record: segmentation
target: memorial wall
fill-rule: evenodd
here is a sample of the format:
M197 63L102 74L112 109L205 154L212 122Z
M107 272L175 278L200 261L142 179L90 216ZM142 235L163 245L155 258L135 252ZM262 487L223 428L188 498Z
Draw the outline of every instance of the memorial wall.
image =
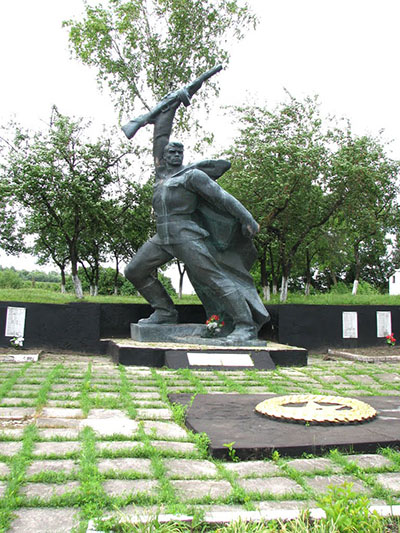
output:
M102 348L101 339L115 337L119 338L130 337L130 324L149 314L150 306L143 304L113 304L73 303L64 305L11 302L0 302L0 347L8 347L12 338L19 336L24 338L23 348L39 348L61 350L68 350L85 353L101 353ZM398 332L400 328L400 306L322 306L286 304L282 305L267 306L272 319L260 332L261 337L272 341L313 350L325 350L329 348L358 347L384 345L386 335L392 332ZM178 305L179 321L183 323L195 322L204 324L206 317L201 305Z

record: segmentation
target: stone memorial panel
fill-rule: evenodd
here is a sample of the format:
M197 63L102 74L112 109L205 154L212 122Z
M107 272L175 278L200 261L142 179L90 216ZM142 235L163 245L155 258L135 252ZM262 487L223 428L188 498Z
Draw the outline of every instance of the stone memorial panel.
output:
M391 311L376 311L377 331L377 337L380 338L386 337L386 336L391 334L392 330L391 315Z
M254 366L252 359L248 353L217 353L188 352L187 355L190 366L232 366L245 367Z
M5 333L5 337L24 337L25 324L26 312L26 308L18 307L7 307L7 311Z
M358 338L358 317L357 312L353 311L346 311L342 313L342 316L343 338Z

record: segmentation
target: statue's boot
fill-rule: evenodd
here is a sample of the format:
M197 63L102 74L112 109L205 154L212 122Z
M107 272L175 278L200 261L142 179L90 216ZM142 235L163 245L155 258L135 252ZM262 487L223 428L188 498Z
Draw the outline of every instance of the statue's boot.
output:
M255 327L253 318L249 307L244 297L239 292L233 292L225 295L224 302L227 313L232 317L234 324L234 330L225 338L225 342L231 345L257 339L257 328Z
M141 287L137 287L140 293L150 304L155 310L148 318L139 320L138 323L143 324L163 324L165 323L176 324L178 320L178 314L170 297L162 285L158 280L154 279L147 284Z

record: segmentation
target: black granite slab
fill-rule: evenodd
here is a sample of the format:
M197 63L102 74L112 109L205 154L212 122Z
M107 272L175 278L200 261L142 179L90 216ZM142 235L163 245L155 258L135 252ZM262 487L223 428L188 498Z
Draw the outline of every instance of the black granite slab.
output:
M275 449L283 456L299 456L304 453L321 454L332 448L350 451L371 453L382 447L400 445L400 396L357 397L377 409L378 415L374 420L365 423L333 425L305 425L296 423L272 420L256 412L254 407L263 400L278 395L270 394L198 394L186 414L186 426L196 433L205 432L210 439L210 452L213 457L228 459L228 449L224 444L233 442L236 455L241 459L252 459L270 456ZM169 399L173 402L188 405L191 399L191 394L170 394Z
M227 370L250 369L274 370L276 366L271 357L270 353L265 350L251 351L253 350L238 350L228 353L233 364L229 366L213 365L191 365L187 354L196 350L182 350L176 349L174 350L167 350L165 353L165 366L175 369L183 368L187 368L211 370ZM241 366L235 365L235 359L240 358L240 355L245 353L249 355L253 363L253 366ZM210 351L203 350L202 353L206 356ZM220 352L225 354L226 352Z

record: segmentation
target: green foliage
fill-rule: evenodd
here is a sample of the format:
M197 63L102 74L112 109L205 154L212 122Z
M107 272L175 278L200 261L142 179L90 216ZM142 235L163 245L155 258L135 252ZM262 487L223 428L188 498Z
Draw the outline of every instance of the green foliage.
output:
M228 152L232 158L232 171L220 179L220 183L249 209L260 224L260 232L255 239L260 261L259 273L261 286L284 282L280 300L285 301L288 280L291 275L295 287L314 282L312 274L318 272L325 288L340 279L351 282L355 279L363 279L384 289L390 269L390 262L386 250L386 234L394 227L400 164L386 155L386 143L379 137L366 136L358 137L352 133L348 124L341 125L334 121L322 120L317 99L308 97L301 101L289 95L287 100L271 110L265 106L236 107L234 111L242 129Z
M339 282L335 285L332 285L329 292L334 295L348 294L351 293L352 287L348 285L343 282Z
M171 403L170 406L172 410L173 418L176 423L182 426L186 425L185 424L185 419L188 406L185 406L181 404L177 403Z
M41 263L52 261L64 276L67 263L71 263L71 271L77 296L82 297L77 274L79 261L91 285L98 284L100 262L104 261L108 252L113 255L116 261L132 255L147 237L150 225L150 211L149 186L134 186L127 182L128 165L122 157L133 150L125 145L114 146L111 142L112 135L92 141L84 137L89 124L62 115L54 106L48 130L35 132L26 131L16 123L8 126L9 149L1 166L1 179L12 193L12 202L25 212L21 231L34 237L34 244L31 249ZM119 241L119 250L110 244ZM129 216L130 225L122 216ZM122 246L126 247L125 256L121 250ZM122 229L125 237L121 238Z
M143 107L149 109L149 105L146 101L149 97L158 100L173 88L177 88L222 61L226 65L229 58L226 39L230 33L237 39L242 38L244 29L256 21L245 4L243 8L236 0L184 0L153 0L146 2L139 0L110 0L102 6L86 4L84 18L80 21L65 21L64 26L68 27L71 49L76 57L84 64L94 67L101 83L107 83L119 109L123 111L132 111L138 99ZM214 87L209 83L202 96Z
M339 533L374 533L380 530L379 526L380 520L376 512L370 513L369 508L370 503L367 497L352 490L352 484L345 484L342 486L335 486L331 487L327 494L317 498L317 502L325 512L327 521L333 523Z
M134 286L130 281L125 278L124 278L123 282L119 290L119 294L123 296L133 296L138 295L138 293Z
M80 493L81 513L86 518L97 516L101 513L106 504L107 498L102 483L102 477L97 467L96 446L96 439L94 431L90 427L86 427L81 431L82 448L80 460L80 470L79 474L80 486Z
M0 289L19 289L23 287L24 283L22 279L16 271L11 269L5 269L0 271Z
M30 271L26 270L17 270L18 274L24 281L28 281L36 283L50 283L59 284L61 280L60 274L54 271L49 272L45 272L37 270Z
M36 408L39 410L45 406L48 399L48 394L53 384L61 373L63 368L61 364L54 367L47 375L44 381L42 382L35 401Z
M13 517L13 511L18 505L18 493L23 483L26 470L31 460L32 453L38 436L37 427L33 424L25 427L23 435L22 447L19 452L12 456L10 463L10 475L1 498L0 513L0 531L8 531Z
M278 462L280 459L280 455L278 451L276 450L274 450L271 455L271 459L275 462Z
M18 230L18 222L20 213L18 213L18 207L12 201L12 189L7 181L0 176L0 248L9 254L14 254L26 251L23 242L23 237Z
M361 280L358 285L358 288L357 293L361 295L374 295L379 294L379 291L371 284L366 281Z
M132 399L131 392L131 386L126 374L126 369L123 365L119 365L121 384L119 388L119 393L120 395L119 400L120 406L124 406L123 407L130 417L130 418L135 419L137 412L136 406Z
M169 295L172 296L176 296L176 292L172 284L172 283L171 279L167 276L165 276L162 272L158 272L158 277L164 287Z
M330 305L400 305L400 296L390 296L387 294L364 294L353 296L350 291L343 294L336 294L326 293L307 296L299 293L288 294L287 304ZM37 288L25 289L4 289L0 288L0 301L30 302L43 303L65 304L79 301L74 294L64 294L50 290L46 290ZM116 303L147 303L141 296L107 295L91 296L85 295L84 302L103 303L111 304ZM171 295L175 305L201 305L201 303L196 295L183 295L181 300L175 295ZM280 304L285 305L280 301L277 295L267 303L271 305Z
M198 450L202 458L208 458L209 454L208 452L210 441L209 436L205 433L197 433L193 435L194 439Z
M228 443L223 443L223 446L227 448L229 457L233 462L237 462L240 460L238 456L236 454L236 450L234 449L235 441Z

